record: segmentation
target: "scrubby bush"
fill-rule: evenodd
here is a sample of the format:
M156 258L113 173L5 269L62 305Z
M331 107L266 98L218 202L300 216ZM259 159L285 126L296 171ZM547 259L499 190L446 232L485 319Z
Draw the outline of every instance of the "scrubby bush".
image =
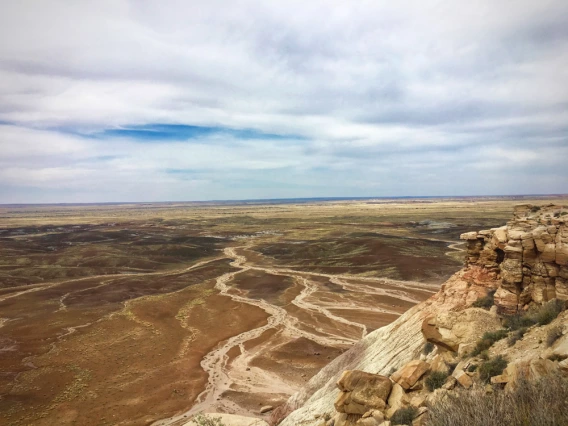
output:
M409 406L407 407L398 409L393 415L390 420L393 425L411 425L414 418L417 416L418 412L417 408L413 406Z
M426 355L430 353L435 349L435 345L434 344L430 342L426 342L426 343L423 348L422 352L425 356Z
M494 332L486 332L482 337L476 344L476 346L473 350L471 354L473 356L479 355L483 351L489 349L495 342L500 340L506 337L508 333L506 329L502 329Z
M507 366L507 361L501 354L495 357L485 361L481 363L478 369L479 371L480 379L485 382L489 382L490 378L501 374Z
M195 416L191 418L191 420L200 426L226 426L222 422L220 417L215 418L204 415L199 414Z
M508 341L509 346L513 346L518 340L521 340L528 329L526 327L522 327L512 332L513 333L509 336Z
M568 356L567 355L553 354L548 357L548 359L552 361L559 361L559 362L564 360L568 358Z
M468 367L467 371L469 372L473 372L477 370L478 366L476 364L472 364Z
M442 387L449 375L450 374L440 371L433 371L426 377L425 382L426 387L430 391L434 391L434 390Z
M512 331L517 330L521 328L526 328L536 324L535 320L526 314L522 315L517 314L510 316L506 317L504 321L504 326L508 329Z
M538 309L534 315L534 320L540 325L546 325L552 322L560 313L564 308L564 302L557 299L553 299L544 304Z
M488 394L483 389L475 390L457 390L446 398L441 399L429 407L429 426L516 426L520 425L533 426L543 426L568 425L568 380L557 376L548 376L536 382L530 383L522 380L514 391L497 390Z
M488 309L492 307L494 303L494 298L495 290L492 290L485 296L481 298L474 302L472 306L480 308Z
M557 326L549 330L548 335L547 333L547 338L546 342L548 347L552 346L562 335L562 331L560 327Z

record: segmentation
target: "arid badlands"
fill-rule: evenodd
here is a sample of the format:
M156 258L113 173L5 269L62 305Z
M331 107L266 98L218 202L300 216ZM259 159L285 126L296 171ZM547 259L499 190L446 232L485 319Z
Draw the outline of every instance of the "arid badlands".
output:
M275 425L291 426L468 425L468 418L483 418L484 424L566 424L568 359L568 196L535 197L304 201L281 203L174 203L107 205L17 205L0 207L0 425ZM525 408L535 402L540 411ZM541 423L530 420L538 414Z

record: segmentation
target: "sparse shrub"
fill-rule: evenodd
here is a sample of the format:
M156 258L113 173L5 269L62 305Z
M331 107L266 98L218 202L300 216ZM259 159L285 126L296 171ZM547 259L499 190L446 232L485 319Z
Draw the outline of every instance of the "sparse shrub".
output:
M418 412L417 408L413 406L409 406L407 407L398 409L393 415L390 420L393 425L411 425L413 420L417 416Z
M501 374L508 364L506 359L501 355L495 357L483 362L479 367L480 379L485 382L489 382L490 378Z
M198 414L190 419L193 421L198 425L201 426L226 426L222 422L220 417L216 418L205 415Z
M492 307L494 303L494 298L495 290L492 290L485 296L481 298L474 302L472 306L480 308L488 309Z
M433 371L426 377L425 382L426 387L430 391L434 391L434 390L442 387L449 375L450 374L440 371Z
M426 355L430 353L435 349L435 345L434 344L430 342L426 342L426 343L423 348L422 352L425 356Z
M472 364L467 368L468 372L473 372L477 370L478 366L476 364Z
M521 340L528 329L525 327L523 327L516 330L509 336L508 340L508 344L509 346L513 346L518 340Z
M548 347L552 346L562 335L562 331L560 327L557 326L549 330L548 335L547 333L547 338L546 342Z
M559 362L564 360L568 358L568 356L567 355L553 354L548 357L548 359L552 361L559 361Z
M485 361L489 359L489 354L487 350L483 350L485 351L482 351L479 355L480 358Z
M500 340L506 337L508 333L506 329L502 329L494 332L486 332L482 337L476 344L476 346L473 350L471 354L473 356L479 355L483 351L489 349L495 342Z
M546 325L553 321L560 313L564 308L564 302L557 299L553 299L542 305L537 311L534 315L534 320L540 325Z
M497 390L488 394L483 389L475 390L466 390L458 389L447 397L439 400L429 407L429 426L516 426L520 425L533 426L545 426L568 425L568 411L565 406L568 399L568 379L551 375L536 382L521 381L518 387L511 391Z
M516 315L512 315L505 318L504 325L506 328L512 331L517 330L524 327L529 327L537 323L536 321L527 314L523 315L517 314Z
M542 208L538 206L532 206L531 211L531 212L535 213L539 211Z

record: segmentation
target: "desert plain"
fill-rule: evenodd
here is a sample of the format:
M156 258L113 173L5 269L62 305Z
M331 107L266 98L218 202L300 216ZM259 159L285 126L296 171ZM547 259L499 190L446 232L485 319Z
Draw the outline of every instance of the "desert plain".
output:
M393 321L409 308L430 296L462 265L463 249L459 239L460 233L503 225L510 217L515 203L545 204L566 202L566 198L540 197L343 200L264 203L153 203L81 205L24 205L0 206L0 425L177 425L199 412L226 412L262 418L261 406L279 406L322 368L366 334Z

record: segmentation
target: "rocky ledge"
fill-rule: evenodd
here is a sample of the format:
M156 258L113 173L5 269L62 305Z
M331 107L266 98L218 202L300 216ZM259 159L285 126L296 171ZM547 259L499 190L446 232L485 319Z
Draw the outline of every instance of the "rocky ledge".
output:
M566 300L568 296L568 208L552 205L541 207L529 205L520 205L515 208L514 218L502 227L483 231L466 233L460 237L467 242L467 264L480 266L497 274L495 303L500 312L513 313L525 309L532 303L542 303L555 298Z
M527 381L548 377L568 377L568 314L567 308L568 256L568 210L565 206L516 206L513 219L504 227L461 235L467 244L465 267L449 279L433 297L411 309L393 323L372 333L326 367L284 406L275 411L271 423L285 426L383 426L399 424L427 425L437 403L463 392L470 392L474 395L513 391Z

